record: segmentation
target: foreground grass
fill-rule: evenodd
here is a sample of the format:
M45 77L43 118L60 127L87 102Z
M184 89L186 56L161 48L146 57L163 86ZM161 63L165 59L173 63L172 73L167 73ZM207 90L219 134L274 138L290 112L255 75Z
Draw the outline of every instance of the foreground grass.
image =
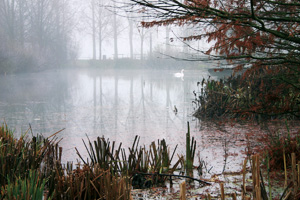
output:
M29 138L24 135L17 139L14 138L12 133L5 124L0 129L0 162L1 188L0 199L7 199L11 200L20 199L32 200L51 199L130 199L130 185L126 177L122 178L115 174L113 174L108 170L103 169L98 165L93 165L85 164L73 169L71 164L63 165L61 163L62 148L58 147L58 143L55 137L49 138L44 138L41 136Z
M196 180L204 186L210 183L187 176L191 174L196 146L196 141L187 134L187 157L180 156L173 162L175 152L177 147L171 152L165 140L151 143L149 147L139 145L139 137L136 136L134 142L127 152L122 148L122 144L117 145L113 142L99 137L94 141L87 140L84 144L90 158L85 160L76 149L77 153L83 164L77 164L76 169L72 163L61 164L62 148L58 146L59 141L56 137L57 132L50 137L34 136L29 137L26 133L18 139L14 138L13 134L4 123L0 128L0 199L31 199L35 200L48 199L105 199L109 200L120 199L128 200L132 198L131 192L132 188L145 188L155 186L164 185L165 181L171 180L175 170L180 168L185 170L186 175L182 177L192 180ZM273 164L277 165L281 163L284 167L285 185L279 197L286 199L299 199L300 173L300 164L297 160L299 155L300 140L298 136L293 137L287 134L288 138L274 138L265 151L261 151L262 156L254 155L245 159L242 171L241 188L240 193L242 199L271 199L272 195L271 178L269 172ZM221 181L219 198L224 199L228 197L236 199L236 193L226 193L226 189ZM213 197L209 194L200 194L199 197L210 199ZM246 181L246 175L250 170L252 181ZM265 168L261 167L261 162L265 163ZM260 175L265 171L267 172L265 176ZM263 177L268 177L265 182ZM246 168L247 162L250 168ZM268 183L266 188L264 182ZM279 151L282 147L283 152Z

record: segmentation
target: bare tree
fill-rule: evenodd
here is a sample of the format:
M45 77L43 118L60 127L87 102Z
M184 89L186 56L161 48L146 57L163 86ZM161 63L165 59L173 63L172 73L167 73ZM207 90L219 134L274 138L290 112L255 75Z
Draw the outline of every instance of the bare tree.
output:
M98 0L97 4L98 16L97 14L98 34L99 61L100 60L102 59L103 43L105 39L106 39L111 35L112 31L112 27L110 26L111 20L111 14L107 8L105 7L109 6L109 3L107 1L99 0Z
M115 60L118 59L118 30L117 21L116 6L115 1L113 4L113 32L114 48L114 58Z
M25 70L34 67L42 68L52 66L56 66L54 63L58 64L64 62L68 59L69 49L71 41L72 17L69 12L70 4L67 0L0 0L0 36L1 48L6 49L6 53L3 53L0 57L6 57L6 63L0 63L0 68L4 69L10 66L8 71Z
M133 59L133 28L134 22L132 18L132 13L128 13L130 14L127 16L129 27L129 44L130 54L130 58Z
M103 56L103 43L110 37L112 37L113 33L113 12L111 11L112 5L111 7L111 2L102 0L90 0L88 3L87 8L86 6L83 10L82 16L82 27L85 32L90 35L91 35L92 41L92 58L95 60L97 57L97 51L98 49L98 54L99 60L101 60Z
M96 7L95 0L92 0L91 2L92 18L92 39L93 49L92 47L93 51L93 60L97 59L96 58L96 18L95 14L96 16L96 10L95 12Z

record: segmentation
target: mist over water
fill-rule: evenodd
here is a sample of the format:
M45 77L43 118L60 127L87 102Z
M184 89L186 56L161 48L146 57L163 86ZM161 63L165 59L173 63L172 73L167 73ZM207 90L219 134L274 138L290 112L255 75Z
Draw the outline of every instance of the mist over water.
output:
M195 107L192 102L194 98L193 90L198 93L201 89L197 82L209 76L207 68L200 68L196 70L184 70L184 78L178 78L173 75L181 70L121 69L76 69L50 70L42 72L1 76L0 81L0 97L0 112L3 120L15 131L15 135L18 136L28 130L30 124L34 135L40 133L47 137L64 128L62 132L57 135L62 140L60 144L63 148L63 161L76 161L78 157L75 152L75 146L86 159L87 155L82 139L86 139L86 134L92 141L98 136L107 138L111 141L116 141L117 145L122 142L122 146L126 149L132 145L135 135L140 135L140 145L150 145L152 141L165 139L172 151L178 143L177 153L185 155L185 137L187 130L187 124L189 120L191 127L191 136L194 136L197 142L197 152L201 154L201 158L209 162L215 172L221 172L223 165L224 141L228 142L225 150L237 154L231 162L232 167L236 161L236 166L240 166L241 154L242 147L245 142L243 134L247 132L247 127L231 126L216 127L213 123L199 121L192 116ZM177 115L174 111L175 105L178 110ZM239 131L239 135L234 133Z
M197 81L207 76L207 69L186 71L184 79L174 77L175 70L124 70L68 69L66 70L53 70L37 73L30 73L6 76L0 78L0 90L3 95L0 96L0 112L9 126L16 129L16 134L24 133L31 123L33 134L41 133L46 137L63 128L67 128L58 136L63 138L62 145L68 149L81 146L86 133L90 138L101 136L127 144L131 143L135 135L140 135L142 143L164 138L171 141L176 137L184 137L186 130L186 122L192 120L192 114L194 110L192 103L194 96L192 92L198 90ZM178 109L178 113L174 114L174 105Z

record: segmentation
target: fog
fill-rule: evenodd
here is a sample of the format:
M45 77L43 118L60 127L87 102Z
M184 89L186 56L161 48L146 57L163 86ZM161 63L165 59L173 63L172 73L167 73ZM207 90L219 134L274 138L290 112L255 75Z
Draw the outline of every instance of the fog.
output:
M126 145L130 145L136 134L141 136L143 143L165 138L183 145L179 148L184 148L184 144L186 129L186 122L191 120L192 134L197 135L204 146L208 140L199 130L206 131L207 126L203 126L193 117L195 94L201 90L198 82L209 77L218 78L207 70L212 64L196 62L189 63L170 58L197 58L204 56L195 49L207 50L209 46L205 41L190 41L186 43L182 42L180 38L201 31L201 27L175 26L145 28L141 26L141 22L148 19L141 13L128 10L112 1L93 0L0 0L0 94L0 113L1 121L5 121L20 134L24 132L30 123L34 133L41 133L48 136L61 129L65 128L61 136L63 139L62 144L68 158L75 160L74 147L84 150L81 141L87 135L94 137L101 135L122 142ZM184 68L185 70L181 77L173 76ZM218 149L222 148L221 142Z
M150 57L154 54L157 58L161 58L163 54L166 55L180 57L186 57L186 54L200 54L192 49L192 48L205 50L209 47L206 41L201 41L184 43L180 38L195 31L190 27L177 27L173 26L145 28L141 26L141 21L147 21L144 16L145 14L138 13L125 7L125 8L119 3L114 5L113 1L91 0L82 5L81 14L81 23L85 23L80 27L85 27L84 31L78 32L77 37L79 44L79 59L99 59L100 54L106 58L113 59L116 52L118 53L118 58L146 59ZM115 48L115 40L117 40L117 45ZM92 4L96 5L93 10ZM95 58L93 55L93 51L95 51ZM93 27L93 18L94 20L94 30ZM116 22L114 22L114 17L116 18ZM96 7L98 3L100 6Z
M128 58L135 59L163 58L167 55L182 58L188 56L202 56L192 48L206 50L208 45L205 41L189 42L186 44L181 41L180 37L193 33L197 29L189 27L161 27L145 28L141 26L141 22L147 20L143 14L130 10L119 3L117 5L114 1L94 0L73 0L69 1L63 0L0 0L0 39L1 43L0 52L0 74L29 71L40 71L45 69L59 67L73 60L82 59L91 59L95 60Z

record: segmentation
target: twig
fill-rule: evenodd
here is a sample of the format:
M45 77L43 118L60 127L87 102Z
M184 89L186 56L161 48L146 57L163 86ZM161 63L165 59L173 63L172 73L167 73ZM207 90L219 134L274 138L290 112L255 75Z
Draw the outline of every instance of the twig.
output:
M224 164L222 173L224 173L224 172L226 168L226 166L228 154L227 149L228 151L227 146L227 141L225 138L224 145Z
M192 180L197 181L200 183L208 185L211 185L211 183L204 181L200 179L198 179L188 176L183 175L169 174L153 173L145 173L139 172L135 174L148 175L152 175L165 176L174 177L187 178Z

